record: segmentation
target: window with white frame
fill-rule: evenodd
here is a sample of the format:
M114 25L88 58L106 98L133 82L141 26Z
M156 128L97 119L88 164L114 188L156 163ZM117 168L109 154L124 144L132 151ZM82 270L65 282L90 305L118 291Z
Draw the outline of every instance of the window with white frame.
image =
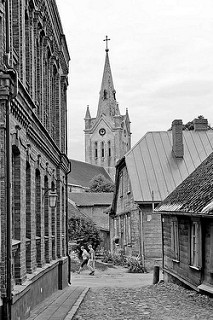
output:
M201 226L199 221L192 221L191 226L191 230L190 249L190 264L192 267L199 268L201 267L202 258L202 254L201 249L202 248L201 243Z
M174 260L179 261L180 257L179 258L180 253L179 246L179 229L178 222L177 218L173 218L171 224L171 246L173 257Z

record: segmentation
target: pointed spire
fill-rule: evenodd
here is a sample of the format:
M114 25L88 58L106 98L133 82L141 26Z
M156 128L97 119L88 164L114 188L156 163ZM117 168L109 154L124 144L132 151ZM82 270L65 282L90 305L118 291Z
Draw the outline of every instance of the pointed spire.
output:
M85 114L85 119L91 119L90 110L89 109L89 105L87 105L86 116Z
M116 96L115 98L116 90L115 92L112 76L108 52L109 51L108 46L108 41L110 40L106 35L106 39L103 41L106 41L106 50L105 48L106 53L104 69L101 87L98 106L97 117L99 117L103 114L106 116L113 116L116 114L120 114L119 110L117 107Z
M126 108L126 118L130 123L129 113L128 112L128 108Z

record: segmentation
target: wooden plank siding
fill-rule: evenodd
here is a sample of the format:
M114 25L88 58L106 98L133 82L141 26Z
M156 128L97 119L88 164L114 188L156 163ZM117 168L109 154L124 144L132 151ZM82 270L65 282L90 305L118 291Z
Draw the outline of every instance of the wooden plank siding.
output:
M190 267L189 253L190 251L190 229L191 221L189 217L184 217L178 218L179 229L180 253L180 261L178 262L174 261L173 254L171 247L171 220L173 216L163 215L163 233L164 249L163 247L164 253L164 270L172 273L195 286L200 286L202 278L201 270L196 270Z

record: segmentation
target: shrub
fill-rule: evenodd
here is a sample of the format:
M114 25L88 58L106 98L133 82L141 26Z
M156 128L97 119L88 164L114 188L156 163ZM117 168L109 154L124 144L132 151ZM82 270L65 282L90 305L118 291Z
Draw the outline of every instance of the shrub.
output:
M127 259L127 264L128 272L131 273L142 273L146 272L146 271L142 263L139 259L140 258L138 258L131 257Z
M92 244L92 245L95 250L100 243L101 243L102 239L99 231L95 225L92 220L80 217L73 217L69 219L68 224L68 233L69 241L74 241L78 244L77 249L78 252L79 250L81 245L84 245L87 250L87 244Z

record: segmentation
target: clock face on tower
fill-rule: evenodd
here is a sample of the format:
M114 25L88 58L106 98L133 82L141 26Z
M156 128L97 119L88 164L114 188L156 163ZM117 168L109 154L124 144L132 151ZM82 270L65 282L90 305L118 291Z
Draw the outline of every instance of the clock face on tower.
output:
M106 131L104 128L102 128L99 130L99 134L102 136L105 135Z

